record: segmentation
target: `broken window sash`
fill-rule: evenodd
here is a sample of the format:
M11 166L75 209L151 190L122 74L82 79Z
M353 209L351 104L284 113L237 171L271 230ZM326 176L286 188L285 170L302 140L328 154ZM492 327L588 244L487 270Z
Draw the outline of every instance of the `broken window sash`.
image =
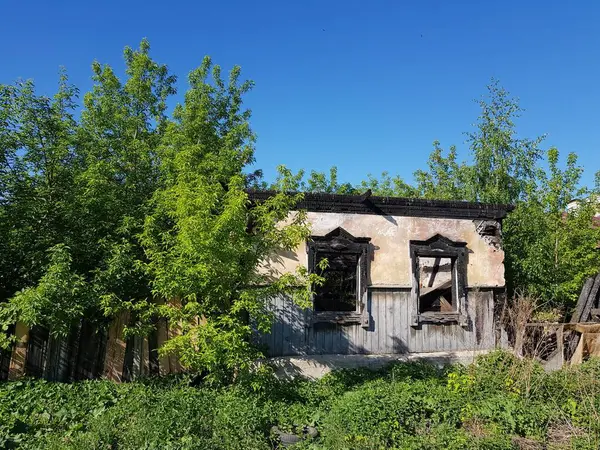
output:
M412 303L411 307L412 313L411 326L417 326L424 322L440 324L453 323L458 323L462 326L468 326L468 319L466 313L466 243L452 241L439 234L426 241L411 241L410 246L413 276Z
M453 281L454 259L447 257L419 257L419 313L432 312L440 312L447 313L456 311L456 300L454 296Z

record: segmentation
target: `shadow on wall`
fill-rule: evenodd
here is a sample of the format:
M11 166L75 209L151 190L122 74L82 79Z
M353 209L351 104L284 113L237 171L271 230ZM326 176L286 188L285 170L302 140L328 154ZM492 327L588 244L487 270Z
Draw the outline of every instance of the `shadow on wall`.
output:
M360 323L344 324L329 322L314 322L312 309L302 309L288 299L278 298L271 301L270 310L274 316L270 334L257 335L257 343L262 344L268 357L288 356L333 355L408 354L408 344L402 336L400 320L408 332L408 323L400 310L402 303L396 298L392 298L392 294L379 294L376 301L370 292L366 306L370 316L369 327L363 327ZM374 302L379 304L373 309Z

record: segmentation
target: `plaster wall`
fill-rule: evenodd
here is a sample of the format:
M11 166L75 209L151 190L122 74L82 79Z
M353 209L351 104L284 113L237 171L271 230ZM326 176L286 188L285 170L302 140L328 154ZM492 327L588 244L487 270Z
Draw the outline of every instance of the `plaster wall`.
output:
M372 248L369 273L371 286L388 287L412 287L411 265L409 251L409 241L414 240L427 240L438 233L454 241L466 242L468 251L467 287L501 287L505 286L504 271L504 253L501 248L486 241L477 231L475 221L468 219L452 219L336 213L307 212L307 220L314 236L325 235L340 226L356 237L370 237ZM283 253L275 255L264 265L263 270L278 274L292 272L298 267L307 265L306 243L302 243L294 252Z

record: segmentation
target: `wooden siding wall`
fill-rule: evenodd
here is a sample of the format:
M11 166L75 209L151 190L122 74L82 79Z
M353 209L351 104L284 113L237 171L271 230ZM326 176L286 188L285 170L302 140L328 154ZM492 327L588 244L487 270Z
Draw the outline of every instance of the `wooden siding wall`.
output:
M256 337L260 343L267 346L269 356L285 356L327 354L395 354L425 352L491 349L495 347L494 308L494 290L469 290L467 297L467 311L470 323L466 328L456 324L441 325L422 324L418 327L410 327L410 310L411 294L410 289L371 289L368 296L368 309L371 317L369 330L357 325L342 325L319 323L310 325L311 311L301 309L284 297L274 300L271 307L275 317L271 333Z

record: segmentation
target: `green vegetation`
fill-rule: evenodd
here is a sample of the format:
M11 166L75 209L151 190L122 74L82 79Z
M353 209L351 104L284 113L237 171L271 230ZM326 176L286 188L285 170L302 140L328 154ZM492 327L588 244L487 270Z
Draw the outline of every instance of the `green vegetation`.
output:
M285 226L279 226L298 197L280 194L249 210L246 189L255 175L245 171L254 160L254 135L249 125L250 112L243 108L243 97L253 85L250 81L240 82L240 67L234 67L226 81L208 57L188 75L189 88L169 118L165 102L175 93L175 77L150 57L148 41L143 40L138 49L125 48L126 79L122 82L109 65L92 64L94 87L84 95L80 117L76 118L78 91L62 72L57 94L52 98L36 94L33 81L0 86L0 318L0 347L11 345L10 326L19 321L29 326L44 325L53 335L66 336L84 316L104 326L119 313L127 310L134 319L125 332L145 334L163 317L181 324L182 335L170 340L160 351L176 353L187 369L206 372L214 381L223 381L246 368L260 354L248 343L251 330L247 318L251 316L259 330L268 329L270 317L264 306L270 297L286 293L301 303L308 300L310 283L319 279L304 272L279 276L257 272L258 264L277 250L292 250L310 233L300 213Z
M320 435L317 439L305 441L294 448L319 449L496 449L533 448L547 442L553 448L597 449L600 442L600 366L598 361L589 361L581 366L547 374L534 362L517 359L506 353L497 352L480 358L471 366L440 369L425 363L397 363L375 373L365 369L334 372L317 381L278 382L265 373L256 385L243 383L217 389L195 384L188 378L154 379L126 384L98 381L63 384L40 381L19 381L0 385L0 446L4 448L42 449L65 448L84 449L270 449L275 443L270 431L272 424L288 430L295 425L316 425Z

